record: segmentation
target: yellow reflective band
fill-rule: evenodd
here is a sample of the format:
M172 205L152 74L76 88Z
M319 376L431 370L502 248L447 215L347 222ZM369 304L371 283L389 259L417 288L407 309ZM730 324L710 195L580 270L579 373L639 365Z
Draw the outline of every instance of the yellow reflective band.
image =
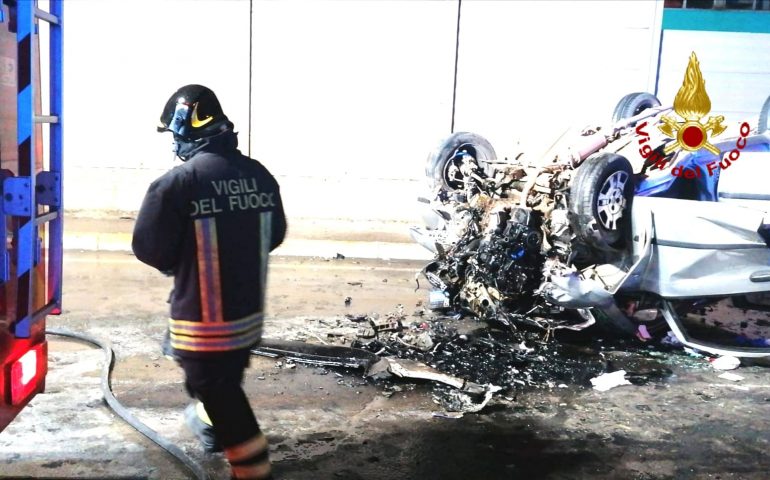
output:
M196 405L196 412L199 419L205 423L210 426L214 426L210 419L208 415L202 402L198 402Z
M260 326L239 335L227 337L198 337L170 334L170 343L172 347L177 350L196 351L200 352L211 351L228 351L241 349L249 347L259 342L262 336L262 328Z
M169 329L172 334L197 337L217 337L234 336L262 326L263 318L261 314L255 314L239 320L213 323L193 322L170 319L169 324Z

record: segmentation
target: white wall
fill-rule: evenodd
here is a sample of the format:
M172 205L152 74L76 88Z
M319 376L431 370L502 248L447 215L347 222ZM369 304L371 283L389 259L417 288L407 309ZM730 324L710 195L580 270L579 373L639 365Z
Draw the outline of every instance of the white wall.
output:
M463 2L457 124L458 130L472 130L488 137L499 152L509 150L517 140L530 151L543 151L570 126L582 127L593 121L608 122L617 101L625 94L638 91L653 91L662 9L662 3L646 1L569 1L475 1Z
M193 1L173 0L124 2L111 0L74 0L64 2L64 189L65 209L81 209L136 210L150 181L174 165L170 134L160 135L155 129L164 104L178 87L191 83L201 83L214 89L233 121L240 125L247 123L249 3L244 1Z
M457 5L456 1L341 0L253 1L253 88L251 152L279 177L290 217L365 220L416 220L415 196L422 193L424 162L429 150L450 131ZM149 181L171 166L170 137L153 131L163 104L175 88L186 83L203 83L214 89L240 133L242 150L247 151L249 1L151 1L131 2L80 0L65 2L65 201L68 209L135 210ZM472 130L488 137L502 155L511 150L515 137L538 147L559 135L565 126L608 118L617 100L627 92L653 89L662 2L463 1L456 129Z
M254 82L252 154L280 175L287 215L302 217L405 220L414 218L415 200L423 185L424 160L439 138L447 134L450 128L456 17L456 3L443 1L321 1L254 2Z
M691 52L696 53L705 82L705 86L712 105L711 115L724 115L728 125L734 129L743 121L748 121L752 126L756 126L758 114L765 100L770 94L770 34L665 30L663 38L663 51L661 57L659 88L659 98L666 103L672 103L682 83Z

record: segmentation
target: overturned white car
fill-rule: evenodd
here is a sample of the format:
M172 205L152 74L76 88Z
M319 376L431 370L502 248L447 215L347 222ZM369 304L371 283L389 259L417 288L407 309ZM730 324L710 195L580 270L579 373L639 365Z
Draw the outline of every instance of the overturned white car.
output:
M767 312L770 298L770 133L768 122L770 99L763 106L756 129L742 123L736 136L720 138L725 129L719 116L700 122L709 109L677 98L673 107L663 107L654 95L636 92L620 99L609 126L586 128L580 135L536 160L520 155L511 160L500 161L488 141L476 134L458 131L447 138L429 155L426 171L432 193L419 201L425 208L425 226L412 228L412 238L437 254L422 272L433 287L431 306L460 309L486 319L513 325L523 322L549 329L564 328L581 329L595 323L646 339L672 331L682 343L712 353L751 356L770 356L770 327L770 321L753 329L696 336L703 319L689 318L726 300L730 306Z

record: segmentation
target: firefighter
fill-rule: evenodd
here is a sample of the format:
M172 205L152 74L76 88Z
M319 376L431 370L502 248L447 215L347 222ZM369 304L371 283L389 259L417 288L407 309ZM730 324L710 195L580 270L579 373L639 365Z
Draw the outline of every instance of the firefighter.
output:
M242 154L237 148L237 135L213 91L201 85L187 85L175 92L167 102L161 116L158 131L173 133L175 153L183 162L154 181L149 187L136 220L131 244L138 260L174 277L174 287L170 299L169 340L172 351L185 373L185 388L196 401L185 410L185 423L197 435L207 452L223 451L232 468L232 479L272 479L267 440L262 433L241 385L244 371L249 363L250 351L261 339L269 252L282 242L287 229L278 182L262 164Z

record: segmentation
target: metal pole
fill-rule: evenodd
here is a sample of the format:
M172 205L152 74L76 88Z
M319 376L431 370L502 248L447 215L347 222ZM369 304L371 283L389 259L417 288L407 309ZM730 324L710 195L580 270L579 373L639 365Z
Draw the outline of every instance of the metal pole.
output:
M248 156L251 157L252 118L252 79L253 57L253 0L249 0L249 75L248 98L248 151Z
M452 103L452 107L451 124L450 133L454 133L455 120L456 104L457 79L458 71L459 47L460 25L462 0L458 0L457 20L456 33L456 38L454 70L453 92Z

